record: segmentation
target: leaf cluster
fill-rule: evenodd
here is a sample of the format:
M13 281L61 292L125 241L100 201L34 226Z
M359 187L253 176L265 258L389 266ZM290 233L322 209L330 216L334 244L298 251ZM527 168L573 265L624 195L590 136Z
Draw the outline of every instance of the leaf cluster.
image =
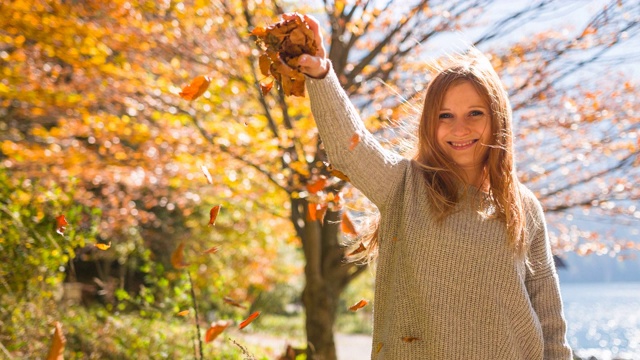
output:
M317 50L314 35L302 16L298 14L295 18L283 20L267 27L257 27L250 33L257 37L256 43L264 52L259 58L259 67L262 74L266 77L271 77L272 81L268 83L261 83L263 95L269 92L273 84L273 79L281 84L285 96L304 96L304 76L298 69L300 56L304 54L316 55Z

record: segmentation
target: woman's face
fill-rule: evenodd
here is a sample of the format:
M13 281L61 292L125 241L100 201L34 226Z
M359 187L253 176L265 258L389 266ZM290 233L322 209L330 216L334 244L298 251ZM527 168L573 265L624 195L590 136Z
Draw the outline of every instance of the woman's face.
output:
M457 165L468 171L481 171L489 148L485 145L490 144L491 136L491 115L489 106L470 82L464 81L450 87L446 92L440 109L437 130L437 140L440 147Z

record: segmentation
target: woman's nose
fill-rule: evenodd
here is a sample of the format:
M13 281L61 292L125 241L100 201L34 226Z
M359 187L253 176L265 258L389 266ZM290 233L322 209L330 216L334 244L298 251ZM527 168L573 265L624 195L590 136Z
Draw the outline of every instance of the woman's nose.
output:
M451 130L453 135L460 136L461 136L465 135L469 133L469 129L466 123L463 118L459 117L456 117L452 124L452 128Z

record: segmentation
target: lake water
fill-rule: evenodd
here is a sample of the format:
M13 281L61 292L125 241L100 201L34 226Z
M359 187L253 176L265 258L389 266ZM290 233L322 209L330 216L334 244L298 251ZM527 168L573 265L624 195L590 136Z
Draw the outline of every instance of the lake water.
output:
M580 357L586 358L593 356L600 360L625 359L640 360L640 282L632 283L562 283L561 288L568 326L568 337L570 345Z

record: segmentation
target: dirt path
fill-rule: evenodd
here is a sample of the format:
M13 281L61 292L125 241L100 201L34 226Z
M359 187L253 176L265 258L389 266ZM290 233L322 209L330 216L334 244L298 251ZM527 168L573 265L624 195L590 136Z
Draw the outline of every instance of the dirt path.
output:
M371 351L371 337L367 335L336 334L335 336L338 360L369 360ZM248 334L243 337L243 342L258 346L264 349L266 353L277 354L282 354L287 345L300 346L300 344L293 343L285 338L278 337L260 334Z

